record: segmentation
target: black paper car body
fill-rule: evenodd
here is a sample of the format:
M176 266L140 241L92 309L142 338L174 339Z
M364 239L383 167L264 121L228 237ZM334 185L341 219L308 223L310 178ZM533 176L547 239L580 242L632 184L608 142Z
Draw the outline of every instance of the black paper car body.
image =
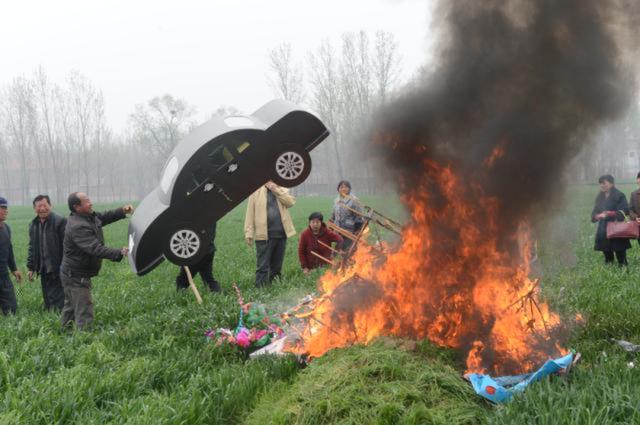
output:
M131 218L129 226L129 261L133 271L139 275L148 273L166 258L179 266L196 264L209 249L213 223L221 218L269 180L281 186L292 187L300 184L307 178L311 170L310 152L329 135L328 129L316 116L285 100L273 100L249 116L221 118L217 116L195 129L176 146L165 165L159 186L144 198Z

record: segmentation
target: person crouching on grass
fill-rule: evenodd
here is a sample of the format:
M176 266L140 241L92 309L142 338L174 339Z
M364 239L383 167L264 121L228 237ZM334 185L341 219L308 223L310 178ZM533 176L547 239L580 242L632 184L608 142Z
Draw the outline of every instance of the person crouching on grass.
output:
M323 215L318 212L314 212L308 217L309 223L308 228L303 231L300 237L298 249L299 260L304 273L308 274L310 270L327 264L325 261L312 253L312 251L327 259L331 259L332 253L330 247L332 243L336 243L336 249L339 249L343 243L342 237L328 229L323 221Z

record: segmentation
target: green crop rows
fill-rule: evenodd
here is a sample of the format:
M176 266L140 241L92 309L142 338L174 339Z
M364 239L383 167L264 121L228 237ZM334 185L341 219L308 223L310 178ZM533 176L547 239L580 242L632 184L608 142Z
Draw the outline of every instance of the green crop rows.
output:
M166 262L142 279L131 274L127 263L105 263L93 287L96 321L92 332L62 332L57 314L42 312L39 282L26 283L21 289L17 316L0 318L0 424L204 424L265 423L362 424L378 423L471 424L475 423L520 424L640 424L640 368L637 355L627 353L607 340L612 337L640 343L640 258L638 245L634 243L628 270L603 266L600 255L592 251L593 230L588 218L597 187L572 187L567 205L555 205L538 237L543 293L554 309L568 316L580 312L585 324L574 329L568 346L583 353L583 361L566 379L551 378L535 385L508 405L495 407L481 400L460 377L462 369L454 353L421 341L415 349L407 350L402 342L384 339L368 346L333 351L304 369L292 357L249 360L232 349L215 346L203 336L208 328L236 326L238 318L237 302L231 283L237 282L246 300L261 301L275 308L291 304L314 289L318 273L305 277L299 269L296 252L297 238L289 241L282 280L269 289L253 289L255 253L243 244L243 205L219 222L214 274L223 286L223 295L210 295L196 278L205 303L197 305L191 292L176 293L174 279L178 268ZM8 222L12 227L17 258L23 272L26 256L26 229L33 212L27 207L11 207ZM297 230L305 228L307 214L318 209L328 215L333 200L326 198L301 198L292 211ZM126 242L126 221L105 227L108 245L123 246ZM397 200L367 199L391 215L403 218Z

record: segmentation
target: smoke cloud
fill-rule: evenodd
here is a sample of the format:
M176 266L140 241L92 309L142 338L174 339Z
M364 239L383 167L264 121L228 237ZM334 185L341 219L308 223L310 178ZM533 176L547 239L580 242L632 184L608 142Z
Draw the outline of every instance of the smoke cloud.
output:
M529 0L499 1L454 0L440 2L434 15L440 42L436 68L396 102L381 113L382 126L376 130L375 142L399 183L401 193L410 194L424 174L424 160L433 160L442 165L450 165L458 175L481 186L485 194L500 199L499 219L507 229L512 228L524 217L545 209L559 191L558 183L567 164L589 140L589 135L600 126L621 116L637 93L634 77L637 46L631 46L638 34L640 2L601 0ZM438 194L439 187L432 187L433 193Z

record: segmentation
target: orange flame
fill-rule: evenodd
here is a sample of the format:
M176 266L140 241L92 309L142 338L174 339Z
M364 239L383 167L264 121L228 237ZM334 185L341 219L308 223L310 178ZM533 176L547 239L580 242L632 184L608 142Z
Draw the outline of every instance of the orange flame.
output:
M478 185L472 185L465 196L462 183L449 167L441 167L427 160L425 176L415 186L419 188L402 199L411 213L411 222L404 228L400 247L384 256L374 247L361 243L348 268L338 271L328 271L319 281L320 297L309 315L299 343L288 350L318 358L330 349L357 343L366 343L381 335L429 339L439 345L455 348L465 355L468 372L520 373L530 369L558 351L565 353L558 343L560 318L537 298L537 282L529 278L529 261L531 250L530 229L525 219L509 237L510 247L517 247L516 252L504 246L497 218L499 207L497 199L485 196ZM426 190L435 183L439 191ZM469 202L469 192L476 198Z

